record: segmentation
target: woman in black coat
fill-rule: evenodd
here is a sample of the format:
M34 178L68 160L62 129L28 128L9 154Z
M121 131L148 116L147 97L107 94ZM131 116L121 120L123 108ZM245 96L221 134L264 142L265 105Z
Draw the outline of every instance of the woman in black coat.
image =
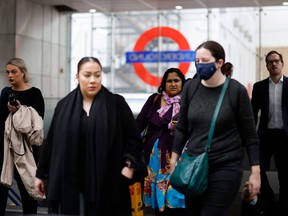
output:
M135 121L132 112L122 96L114 94L109 91L101 84L102 78L102 66L98 59L91 57L83 57L78 64L77 78L79 83L78 87L70 93L57 104L50 128L47 137L36 175L36 179L35 186L39 193L44 196L45 192L44 187L44 179L48 179L48 189L47 193L49 202L49 212L54 214L97 215L104 215L109 214L117 216L131 216L131 203L129 190L129 186L133 181L133 172L139 165L142 150L142 146L139 134L135 125Z

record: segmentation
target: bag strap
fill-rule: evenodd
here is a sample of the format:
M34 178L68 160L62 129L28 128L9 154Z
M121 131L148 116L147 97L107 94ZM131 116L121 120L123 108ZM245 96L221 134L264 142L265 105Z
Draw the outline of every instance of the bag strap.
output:
M227 77L221 91L221 93L218 100L214 113L210 127L208 137L207 143L205 147L205 152L209 152L210 150L211 143L215 127L217 117L225 94L227 88L230 80L230 77Z

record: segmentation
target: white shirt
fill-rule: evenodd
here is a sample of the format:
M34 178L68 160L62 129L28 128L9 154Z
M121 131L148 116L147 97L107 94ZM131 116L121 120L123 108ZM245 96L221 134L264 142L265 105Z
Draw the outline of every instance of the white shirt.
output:
M268 128L271 129L283 129L284 127L282 116L282 110L281 106L282 102L282 98L283 80L283 75L278 83L274 83L269 76L269 109L268 124Z

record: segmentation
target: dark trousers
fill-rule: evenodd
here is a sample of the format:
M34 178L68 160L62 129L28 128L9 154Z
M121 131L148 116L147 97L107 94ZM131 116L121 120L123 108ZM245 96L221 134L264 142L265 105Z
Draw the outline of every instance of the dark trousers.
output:
M288 214L288 173L287 169L288 145L288 140L284 130L280 129L268 129L263 137L259 137L261 138L260 149L260 158L261 180L261 188L260 190L263 203L265 208L263 212L267 211L266 215L275 215L275 211L277 211L275 201L275 195L269 183L266 172L270 170L270 164L272 156L274 156L275 165L278 173L279 189L279 215L283 216Z
M0 216L4 216L5 214L6 207L7 203L8 192L8 188L4 186L4 185L0 183Z
M207 189L202 195L188 198L189 197L185 197L185 202L186 206L184 216L225 216L229 208L234 200L236 196L239 191L241 183L243 170L242 162L238 161L232 163L209 167L209 181Z
M20 176L19 175L15 167L14 168L15 172L14 173L18 188L20 193L21 199L22 204L23 214L37 214L37 201L29 195L25 188ZM5 214L6 207L7 203L8 193L9 189L1 184L0 185L0 216L4 216Z

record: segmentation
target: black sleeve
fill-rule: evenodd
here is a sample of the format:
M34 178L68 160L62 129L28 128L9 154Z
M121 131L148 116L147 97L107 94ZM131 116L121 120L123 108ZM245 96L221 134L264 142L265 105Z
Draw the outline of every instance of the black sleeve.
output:
M192 80L188 80L190 81L186 81L186 82L181 93L181 96L180 109L178 122L176 126L176 130L175 131L173 144L172 151L176 153L181 154L182 151L185 145L185 144L189 137L189 130L188 111L189 106L188 91L190 90L189 85L190 87L190 82L192 82Z
M58 117L58 108L56 108L60 105L58 104L55 109L49 129L47 136L42 147L43 148L41 153L39 161L37 167L36 173L36 177L42 179L48 179L49 173L50 164L52 151L52 140L54 136L54 126L56 121Z
M259 141L254 120L253 110L252 107L251 102L246 89L243 85L239 90L239 114L238 112L239 118L239 127L241 136L247 152L250 163L250 165L258 165L259 163Z
M122 126L121 130L123 134L123 142L125 146L125 157L129 158L132 162L137 163L137 158L140 158L141 156L142 151L143 147L141 140L140 134L137 128L135 120L132 112L129 106L126 102L124 98L121 96L119 96L118 99L117 107L119 110L121 114L121 118Z
M33 107L42 118L43 120L44 118L45 105L43 96L40 90L41 89L35 88L33 89L35 89L33 93L33 98L31 106Z
M150 116L149 116L152 110L153 103L154 105L156 101L154 101L155 97L159 94L155 93L149 96L149 97L143 106L140 112L137 116L136 118L136 122L138 129L140 133L145 129L148 123Z

